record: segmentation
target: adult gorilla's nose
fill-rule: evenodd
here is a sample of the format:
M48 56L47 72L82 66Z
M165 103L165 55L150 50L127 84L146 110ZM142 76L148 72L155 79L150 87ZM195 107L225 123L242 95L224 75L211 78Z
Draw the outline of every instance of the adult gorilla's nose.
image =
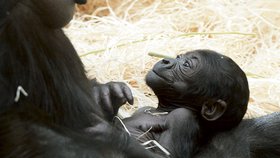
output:
M87 0L75 0L75 3L80 4L86 4Z
M172 68L175 64L175 59L170 58L166 58L162 60L161 63L163 67L168 69Z

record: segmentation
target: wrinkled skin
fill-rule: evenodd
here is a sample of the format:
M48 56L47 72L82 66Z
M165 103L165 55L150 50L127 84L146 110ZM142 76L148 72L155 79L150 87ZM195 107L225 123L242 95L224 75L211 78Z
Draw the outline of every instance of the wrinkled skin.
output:
M184 96L187 92L189 83L190 85L192 81L198 77L194 76L199 73L203 67L201 58L199 54L190 52L191 53L179 55L174 59L164 59L156 63L152 70L147 73L146 79L147 85L152 88L155 93L159 99L159 107L165 108L169 109L170 108L186 107L186 105L193 110L198 109L195 107L201 105L200 100L194 98L194 100L189 100L192 98L185 99Z

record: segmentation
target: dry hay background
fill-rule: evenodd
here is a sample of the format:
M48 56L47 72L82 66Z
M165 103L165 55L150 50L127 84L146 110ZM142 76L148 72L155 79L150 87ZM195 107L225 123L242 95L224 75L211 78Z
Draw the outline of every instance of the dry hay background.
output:
M120 112L124 116L128 115L138 107L147 106L157 106L157 101L154 95L149 88L145 85L144 76L160 58L152 57L147 54L151 52L172 56L194 49L212 49L231 57L239 64L246 73L249 81L250 89L250 100L247 117L258 116L280 110L280 1L276 0L164 0L88 0L87 6L77 6L78 11L71 23L65 29L67 34L73 42L83 61L88 71L89 77L96 77L100 82L117 81L122 81L128 83L132 90L135 98L135 106L130 106L126 105Z

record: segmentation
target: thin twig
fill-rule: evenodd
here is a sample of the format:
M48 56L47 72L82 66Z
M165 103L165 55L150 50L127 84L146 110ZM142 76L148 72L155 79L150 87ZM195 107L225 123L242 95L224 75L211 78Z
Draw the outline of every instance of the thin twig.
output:
M151 112L151 108L147 108L149 109L145 109L144 112L153 116L166 115L168 115L168 112Z
M95 55L99 53L101 53L107 50L108 49L110 50L111 49L115 47L109 47L109 48L101 49L93 51L80 55L78 56L83 57L84 57L88 55ZM125 43L114 46L117 48L118 48L126 46L130 44L132 44L143 42L147 40L148 39L140 39L142 40L137 40L130 42L129 43L129 44Z
M140 145L145 146L152 143L156 146L163 152L167 155L169 156L170 154L168 151L155 140L150 140L146 142L145 142Z
M251 36L255 36L257 35L253 33L249 33L235 32L189 32L191 33L187 33L179 35L178 37L187 36L203 35L236 35Z
M125 130L129 135L130 137L131 135L131 134L123 122L120 117L116 116L115 116L113 120L116 118L119 120Z
M175 58L171 56L170 56L157 53L153 52L149 52L148 55L151 56L161 58Z
M252 33L233 32L189 32L191 33L186 33L175 36L172 38L185 37L192 36L209 35L235 35L252 36L256 36L256 34ZM93 55L106 51L107 49L111 49L115 47L108 47L110 48L101 49L93 51L83 54L80 55L80 57L84 57L88 55ZM127 43L129 44L125 43L114 46L116 47L117 47L117 48L126 46L130 44L134 44L147 41L149 39L144 38L144 39L137 40Z
M154 127L150 127L147 131L140 135L136 138L138 140L142 137L148 133L149 133L149 131Z

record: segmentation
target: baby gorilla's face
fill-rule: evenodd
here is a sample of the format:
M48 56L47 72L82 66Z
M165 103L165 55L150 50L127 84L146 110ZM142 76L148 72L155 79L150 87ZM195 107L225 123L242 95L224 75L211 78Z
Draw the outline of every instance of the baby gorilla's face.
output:
M244 101L240 102L240 105L245 105L248 99L248 95L249 91L246 77L244 73L236 63L228 57L210 50L195 50L178 56L174 59L164 59L155 64L152 70L148 72L146 79L146 83L155 93L159 100L159 108L163 108L166 110L170 110L182 107L198 112L200 112L203 105L207 102L215 102L220 99L227 103L232 102L238 102L237 98L244 98Z
M186 82L190 82L195 79L195 75L201 70L202 64L201 60L202 60L201 56L196 52L189 52L185 54L179 55L174 59L170 58L166 59L164 59L155 64L155 65L151 71L149 71L146 77L146 81L148 85L149 86L155 91L161 93L159 92L163 90L165 91L167 90L173 93L178 90L186 88Z
M187 92L190 87L193 83L193 82L197 80L198 76L205 66L205 62L203 57L197 51L192 51L178 56L174 59L170 58L168 59L164 59L155 64L155 65L151 71L149 71L146 77L146 82L149 87L153 90L159 99L161 103L159 106L163 107L164 106L172 107L176 108L178 107L182 107L181 103L182 104L189 105L191 104L186 102L185 96L188 95ZM193 98L189 94L188 102L189 100L192 104L194 100L198 101L197 97ZM193 110L197 111L194 107ZM202 76L205 77L207 76Z

